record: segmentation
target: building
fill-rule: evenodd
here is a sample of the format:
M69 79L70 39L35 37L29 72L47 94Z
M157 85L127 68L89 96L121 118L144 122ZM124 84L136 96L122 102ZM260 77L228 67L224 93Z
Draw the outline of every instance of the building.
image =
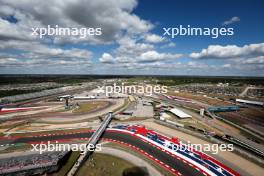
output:
M264 103L263 102L255 101L246 100L240 99L236 99L236 102L241 103L247 104L260 106L264 106Z
M169 112L170 112L176 116L182 119L189 118L193 117L192 116L176 108L172 108L174 109L170 109Z

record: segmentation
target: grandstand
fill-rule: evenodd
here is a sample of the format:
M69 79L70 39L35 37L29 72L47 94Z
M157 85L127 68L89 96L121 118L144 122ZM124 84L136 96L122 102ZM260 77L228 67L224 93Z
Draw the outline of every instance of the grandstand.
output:
M209 107L207 110L210 112L225 112L236 111L240 110L240 107L238 106L216 106L214 107Z
M25 100L31 99L38 98L46 96L48 96L56 94L62 93L66 91L74 90L76 87L71 86L67 86L67 87L56 88L54 89L44 90L40 92L37 92L25 94L16 95L12 96L3 97L1 101L6 102L13 102Z
M58 164L61 159L65 157L68 152L47 152L40 155L38 154L32 154L28 155L5 158L0 159L0 175L4 174L5 175L34 175L46 172L49 172L54 171L58 169Z

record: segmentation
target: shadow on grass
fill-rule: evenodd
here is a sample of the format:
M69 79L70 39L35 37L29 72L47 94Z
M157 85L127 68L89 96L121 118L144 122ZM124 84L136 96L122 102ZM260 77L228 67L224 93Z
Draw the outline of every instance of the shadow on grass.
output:
M128 168L123 171L122 176L149 176L149 174L146 168L144 167L130 167L132 168Z

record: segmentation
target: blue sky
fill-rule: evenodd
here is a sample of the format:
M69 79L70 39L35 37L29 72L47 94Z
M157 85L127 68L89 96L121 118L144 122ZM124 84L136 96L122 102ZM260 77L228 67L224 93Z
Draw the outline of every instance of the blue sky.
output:
M176 43L187 44L187 45L192 44L195 48L200 49L199 45L220 44L238 44L243 45L249 42L259 43L264 41L264 37L263 33L264 25L262 21L264 18L263 8L264 6L264 2L260 0L245 1L225 0L218 1L206 0L192 0L168 1L158 0L152 1L146 0L142 0L134 11L138 15L144 19L153 21L159 24L154 31L157 33L162 33L162 26L173 26L178 24L210 27L220 27L223 22L235 16L239 17L242 21L229 25L235 28L235 35L231 37L224 37L216 39L211 39L207 37L188 37L190 38L183 37L179 37L174 40Z
M74 1L66 0L45 1L37 0L0 0L0 74L50 74L147 74L170 75L193 75L264 76L264 21L264 2L260 0L246 0L242 1L228 0L219 1L205 0L157 0L153 1L147 0L127 0L123 1L113 0L78 0ZM179 25L203 28L233 28L235 35L221 36L215 39L210 36L176 36L172 38L163 34L163 28L179 27ZM82 39L78 36L46 36L41 39L37 36L32 35L32 28L47 28L48 25L69 28L95 28L100 27L102 31L102 36L89 36Z

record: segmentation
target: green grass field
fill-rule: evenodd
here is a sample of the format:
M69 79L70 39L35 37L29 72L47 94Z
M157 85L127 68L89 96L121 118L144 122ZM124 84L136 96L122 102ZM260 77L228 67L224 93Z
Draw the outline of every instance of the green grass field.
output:
M76 109L72 112L75 113L87 113L93 110L99 109L103 107L107 106L108 102L102 101L93 101L85 103L79 105L79 108Z
M82 166L77 174L77 176L143 176L148 175L144 170L140 168L135 166L127 161L117 157L105 154L95 153L86 161L86 163Z

